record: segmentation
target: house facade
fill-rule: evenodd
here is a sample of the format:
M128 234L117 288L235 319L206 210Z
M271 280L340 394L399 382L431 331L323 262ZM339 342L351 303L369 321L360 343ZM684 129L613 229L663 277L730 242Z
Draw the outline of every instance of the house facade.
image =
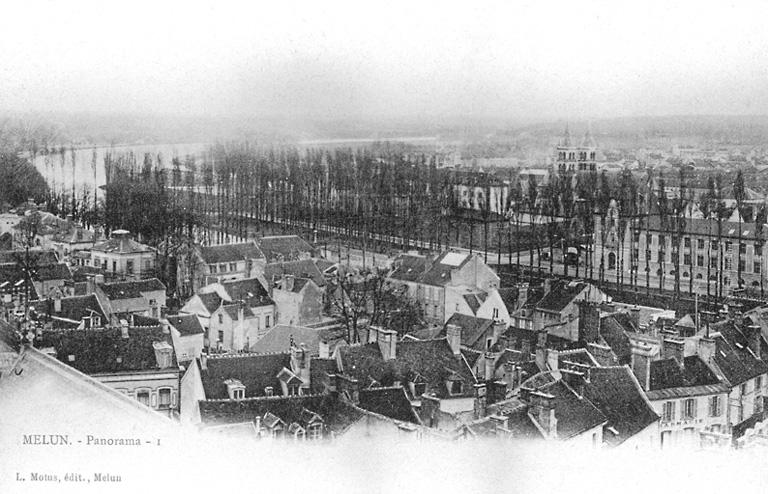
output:
M127 230L114 230L109 239L95 244L91 249L91 266L100 268L109 273L118 274L131 279L140 279L154 275L156 259L155 251L151 247L134 241Z

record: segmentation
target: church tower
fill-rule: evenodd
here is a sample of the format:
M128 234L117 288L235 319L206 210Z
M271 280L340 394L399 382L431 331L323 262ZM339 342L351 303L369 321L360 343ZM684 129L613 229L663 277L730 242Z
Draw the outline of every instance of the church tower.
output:
M556 148L556 163L558 172L577 172L594 171L597 169L596 164L596 151L597 147L589 129L587 130L581 142L578 146L572 141L568 126L566 125L565 131Z

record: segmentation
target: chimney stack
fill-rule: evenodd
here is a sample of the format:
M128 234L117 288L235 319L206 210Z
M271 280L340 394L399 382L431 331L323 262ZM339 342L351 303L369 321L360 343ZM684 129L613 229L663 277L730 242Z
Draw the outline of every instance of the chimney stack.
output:
M653 355L653 349L650 345L639 342L632 342L631 367L641 386L647 391L650 385L650 367Z
M559 370L559 356L560 352L556 350L552 349L546 349L547 361L547 366L551 371L556 372Z
M537 366L540 370L545 370L547 362L547 348L546 350L547 330L539 330L537 333L537 339L536 354L535 359Z
M713 338L701 337L698 342L697 352L699 356L702 360L708 364L711 364L716 352L717 348L716 340Z
M511 362L506 362L504 365L504 379L507 384L507 389L511 391L515 389L521 385L521 367L517 363Z
M557 420L555 414L555 397L550 394L537 391L530 391L530 397L529 412L537 421L546 434L548 438L557 438Z
M283 287L282 285L283 290L288 291L292 291L294 287L294 284L295 280L293 275L287 274L285 274L283 280Z
M546 278L543 283L544 295L548 294L551 290L552 286L552 279L550 278Z
M681 338L666 338L662 337L663 358L675 358L680 365L684 364L684 340Z
M584 372L579 371L572 369L562 369L561 371L562 379L579 397L583 397L585 382L587 378Z
M521 341L521 350L522 358L526 360L530 358L531 352L531 344L530 339L526 336L524 336Z
M62 297L61 293L57 290L56 290L53 297L54 301L54 312L58 314L59 313L61 313L62 309Z
M632 321L633 321L635 328L639 333L640 329L640 309L635 304L635 306L631 308L630 312Z
M319 341L319 358L324 359L329 359L330 357L330 347L329 342L324 339L321 338Z
M203 371L207 370L207 354L203 352L200 356L200 366Z
M453 354L457 356L461 354L461 340L462 330L460 326L452 324L448 324L446 328L447 340L453 352Z
M596 303L588 301L581 301L577 303L579 308L578 331L578 341L584 343L594 343L598 341L599 337L599 333L600 319L599 310Z
M397 332L393 330L381 328L377 328L378 345L382 354L383 360L392 360L396 358Z
M474 385L474 418L479 419L485 417L487 413L487 398L486 394L487 390L485 383L479 383Z
M495 367L496 357L499 355L492 352L485 352L484 357L484 381L492 381L495 377Z

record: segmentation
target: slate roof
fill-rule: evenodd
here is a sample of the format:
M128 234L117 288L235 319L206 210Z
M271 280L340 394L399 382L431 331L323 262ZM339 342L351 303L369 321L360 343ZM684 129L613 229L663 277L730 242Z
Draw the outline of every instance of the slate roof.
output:
M493 325L493 320L475 317L459 313L454 313L445 324L440 336L445 336L447 326L450 324L458 326L462 328L461 337L461 345L483 351L485 348L485 341L480 341L480 348L475 348L478 341Z
M519 296L519 287L507 287L503 288L500 288L497 290L509 313L512 314L516 309Z
M393 262L393 270L389 273L388 277L396 280L412 282L416 282L420 276L426 272L427 268L427 258L424 256L417 256L406 254L400 254Z
M283 236L272 236L262 237L259 241L259 247L268 263L283 261L289 261L298 260L301 255L307 254L311 256L314 252L314 248L301 237L294 235L287 235Z
M630 340L625 330L625 326L621 324L620 318L617 318L618 313L604 317L600 319L600 326L599 333L604 341L613 351L621 365L629 364L631 360L631 345Z
M234 321L239 321L239 304L235 303L231 304L226 304L221 307L222 310L227 313L230 319ZM254 317L254 314L248 306L244 306L243 309L243 315L245 319Z
M531 351L535 350L537 342L537 335L535 331L510 326L503 334L506 338L509 346L519 348L523 339L529 339ZM546 347L559 350L577 348L581 346L578 342L574 342L551 334L547 334L546 341Z
M263 353L284 352L290 349L291 337L297 346L303 343L310 355L317 355L319 351L319 342L321 334L320 330L310 328L303 326L293 326L282 324L278 324L272 328L261 338L250 346L250 351L256 353Z
M420 375L426 385L426 392L433 392L440 398L450 398L445 383L450 378L464 381L462 396L471 396L473 392L471 385L475 383L475 378L463 357L454 355L446 339L434 339L436 340L414 341L405 340L397 343L395 359L384 361L377 343L372 343L353 346L339 347L342 372L357 379L362 383L366 383L373 379L383 386L392 386L396 380L404 383Z
M446 251L439 255L432 263L430 267L418 280L421 283L436 286L444 286L451 281L451 273L455 270L461 269L472 257L469 253ZM447 260L457 256L460 257L460 262L453 264L446 263Z
M105 324L108 320L106 315L95 293L87 295L64 297L61 298L61 310L58 314L54 310L54 301L51 299L46 299L34 301L31 306L37 314L41 316L45 319L48 315L73 320L78 322L94 313L101 318L102 324Z
M203 305L209 313L213 313L215 311L219 308L223 301L219 295L215 291L210 293L201 293L197 295L200 299Z
M245 279L225 282L222 285L232 301L244 301L250 307L259 307L275 304L269 296L266 290L260 281L256 278Z
M557 420L557 433L558 439L568 439L600 425L606 421L607 417L592 402L580 398L562 381L558 380L537 388L541 391L555 396L555 416Z
M559 312L566 308L588 285L584 283L553 282L551 290L543 296L543 297L536 305L536 309L551 312Z
M43 331L41 337L35 340L35 347L40 348L53 347L57 352L56 359L86 374L95 374L125 372L158 371L153 342L164 341L173 346L170 334L165 334L160 326L154 327L128 328L129 338L122 338L121 328L111 328L80 330ZM167 371L178 371L176 359L174 352L171 366ZM70 362L69 355L74 355L74 360Z
M634 435L638 433L659 419L650 404L644 396L639 384L627 365L620 367L597 367L590 369L590 381L584 385L584 395L608 420L603 436L603 441L613 446L619 445ZM615 430L618 434L613 433L611 429Z
M694 396L728 391L728 386L719 379L699 356L693 355L684 358L684 365L682 366L673 358L664 359L651 362L650 388L646 393L649 399L654 400Z
M178 315L167 316L168 323L178 331L182 337L200 334L204 334L204 330L197 316L193 314L183 315Z
M77 226L73 226L53 236L52 240L56 242L71 243L77 243L94 242L97 238L96 232Z
M158 291L166 291L165 285L158 278L151 278L135 281L129 281L109 283L99 284L98 286L110 300L120 300L143 297L143 292Z
M200 257L205 264L212 264L245 261L251 259L264 259L264 255L254 242L246 242L244 243L230 244L207 246L202 246L198 248Z
M359 404L360 408L397 420L421 425L421 422L405 392L404 387L385 387L364 389L360 391L359 398Z
M740 384L759 375L768 373L768 365L766 361L768 354L765 340L761 338L761 359L756 358L749 349L747 339L731 320L711 325L710 331L716 331L720 333L716 338L716 350L713 360L725 379L733 386Z
M112 238L106 240L95 244L91 249L92 251L123 254L151 252L154 251L148 246L135 241L126 235L114 235L118 233L115 231Z
M50 281L59 280L70 281L73 279L72 274L68 266L64 263L56 263L54 264L43 264L36 266L36 275L32 277L34 281ZM20 265L15 263L0 264L0 282L5 281L14 282L25 278Z
M463 298L469 307L473 314L476 314L478 310L486 300L488 295L487 292L475 292L471 293L463 294Z
M227 389L224 381L231 378L238 379L245 387L245 397L265 396L264 389L269 386L273 387L274 394L282 394L282 389L276 375L284 368L290 368L290 353L279 353L275 354L236 354L224 356L208 356L207 361L207 368L200 371L206 399L228 399Z
M314 260L309 259L298 260L287 262L276 262L267 264L264 268L264 276L268 283L272 284L282 278L283 275L293 275L297 281L301 278L306 278L310 279L319 287L325 286L326 282L325 278Z
M38 265L55 264L59 262L58 256L54 250L30 250L30 256L35 259ZM4 251L0 251L0 264L16 264L20 259L24 259L25 254L26 254L24 250L8 250Z
M301 423L306 416L305 410L315 413L322 418L326 430L338 434L345 432L350 426L365 416L365 412L340 400L336 395L325 394L317 395L290 397L269 397L241 400L212 400L200 401L198 405L203 422L220 424L250 422L262 417L266 414L270 413L280 419L286 424Z

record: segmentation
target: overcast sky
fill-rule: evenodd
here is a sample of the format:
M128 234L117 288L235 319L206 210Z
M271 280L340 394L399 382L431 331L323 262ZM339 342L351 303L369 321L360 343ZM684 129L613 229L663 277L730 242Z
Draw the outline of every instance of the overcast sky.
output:
M634 115L687 114L768 114L768 2L646 2L433 2L327 2L174 2L26 1L5 7L0 20L0 109L18 111L140 112L227 115L231 114L348 117L488 116L514 118L589 118Z

